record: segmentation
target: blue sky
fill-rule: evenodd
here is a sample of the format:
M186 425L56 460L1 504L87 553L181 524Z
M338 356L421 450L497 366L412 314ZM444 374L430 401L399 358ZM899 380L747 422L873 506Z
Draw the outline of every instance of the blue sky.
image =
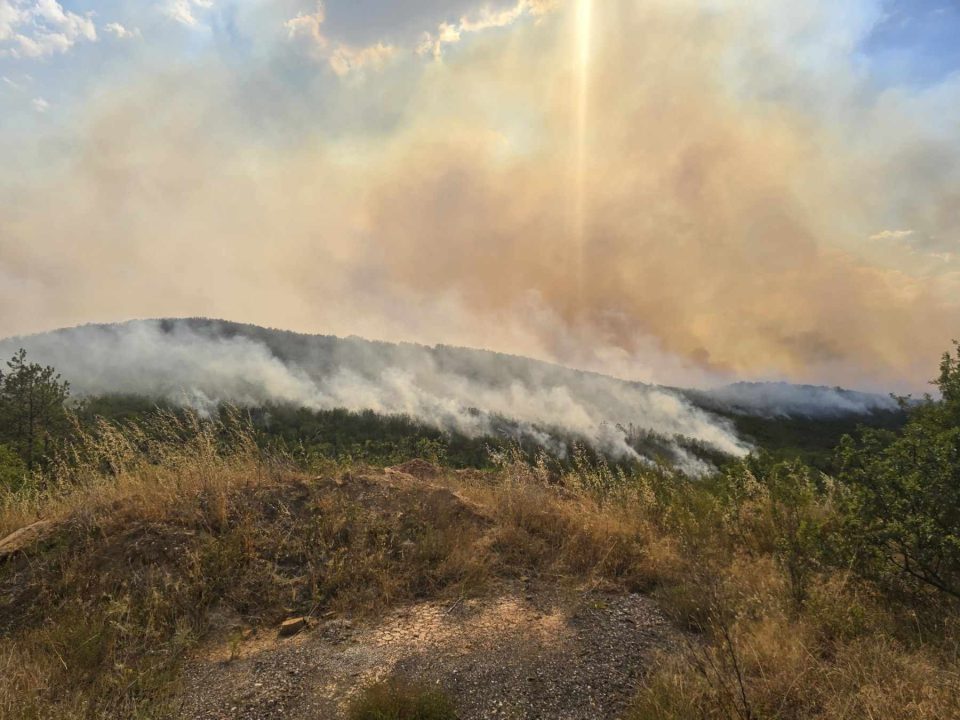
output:
M891 0L884 5L885 19L876 26L864 44L864 51L869 59L872 69L882 81L889 83L929 84L940 82L947 76L960 71L960 3L955 0Z

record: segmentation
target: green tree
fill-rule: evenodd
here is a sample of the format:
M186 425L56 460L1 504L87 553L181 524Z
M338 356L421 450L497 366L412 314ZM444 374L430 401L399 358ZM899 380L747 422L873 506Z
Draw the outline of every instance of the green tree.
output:
M859 443L846 436L838 449L839 477L848 489L847 523L851 531L852 549L863 566L874 574L894 574L960 599L960 353L955 356L944 354L940 376L935 382L940 392L940 400L929 397L909 409L909 420L903 432L865 431Z
M69 396L69 384L61 379L54 368L28 362L25 350L20 349L7 364L7 372L0 372L0 441L5 442L21 457L28 470L32 470L42 458L49 456L53 443L66 432L68 424L65 404Z
M18 454L6 445L0 444L0 487L7 487L15 490L22 486L27 475L27 469L25 464Z

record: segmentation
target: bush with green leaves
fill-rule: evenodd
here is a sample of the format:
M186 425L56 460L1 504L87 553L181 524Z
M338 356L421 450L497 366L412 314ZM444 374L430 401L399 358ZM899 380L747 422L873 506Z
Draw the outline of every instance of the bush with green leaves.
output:
M838 450L839 477L848 490L846 506L847 539L852 559L868 574L897 581L915 589L934 589L960 600L960 352L959 348L956 355L944 354L936 383L940 392L940 400L928 396L912 407L907 400L901 401L910 413L908 424L900 434L881 431L864 431L859 441L846 437Z
M0 488L15 490L19 489L25 481L28 475L27 467L18 454L6 445L0 445Z
M728 465L717 480L717 490L724 524L737 546L757 554L771 554L785 574L795 603L800 606L805 600L811 578L830 554L831 536L836 525L835 502L835 485L830 479L799 461L779 462L767 454L761 453Z

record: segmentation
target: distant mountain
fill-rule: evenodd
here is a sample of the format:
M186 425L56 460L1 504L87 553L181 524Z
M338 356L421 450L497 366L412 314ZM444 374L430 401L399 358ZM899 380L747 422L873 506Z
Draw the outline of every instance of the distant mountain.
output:
M839 388L781 383L757 383L742 382L710 390L687 390L683 391L693 402L707 409L738 414L773 418L779 417L835 418L898 411L899 405L892 396L859 392Z
M696 473L704 464L690 449L691 445L724 455L745 455L753 444L738 428L737 416L827 418L856 417L897 410L891 398L836 389L780 384L739 384L708 391L674 389L626 381L522 357L465 348L384 343L361 339L302 334L209 319L173 319L84 326L0 341L0 353L10 354L24 346L32 360L55 366L81 396L132 393L206 410L221 402L250 406L285 404L319 410L341 408L407 415L439 427L477 436L504 432L505 427L556 450L560 433L576 435L611 455L644 458L644 440L654 436L666 442L676 464Z

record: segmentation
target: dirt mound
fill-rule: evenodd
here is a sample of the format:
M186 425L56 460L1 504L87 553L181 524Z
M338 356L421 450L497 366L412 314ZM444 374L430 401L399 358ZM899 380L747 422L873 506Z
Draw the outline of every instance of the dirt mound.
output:
M647 561L630 518L593 515L587 506L538 485L467 483L422 461L383 471L371 470L317 477L282 472L237 474L234 468L184 481L178 474L159 486L153 477L80 505L52 537L0 564L0 643L35 650L34 667L43 662L46 692L38 717L57 717L78 667L92 680L77 696L103 699L101 717L129 717L130 702L166 704L187 652L193 657L180 692L181 718L336 718L357 689L396 673L442 686L457 702L464 720L492 717L585 719L612 716L633 693L652 649L667 641L668 633L649 601L630 592L646 586ZM292 638L277 637L282 622L300 618ZM58 656L48 657L46 636L55 629ZM154 684L141 690L132 682L140 675Z

